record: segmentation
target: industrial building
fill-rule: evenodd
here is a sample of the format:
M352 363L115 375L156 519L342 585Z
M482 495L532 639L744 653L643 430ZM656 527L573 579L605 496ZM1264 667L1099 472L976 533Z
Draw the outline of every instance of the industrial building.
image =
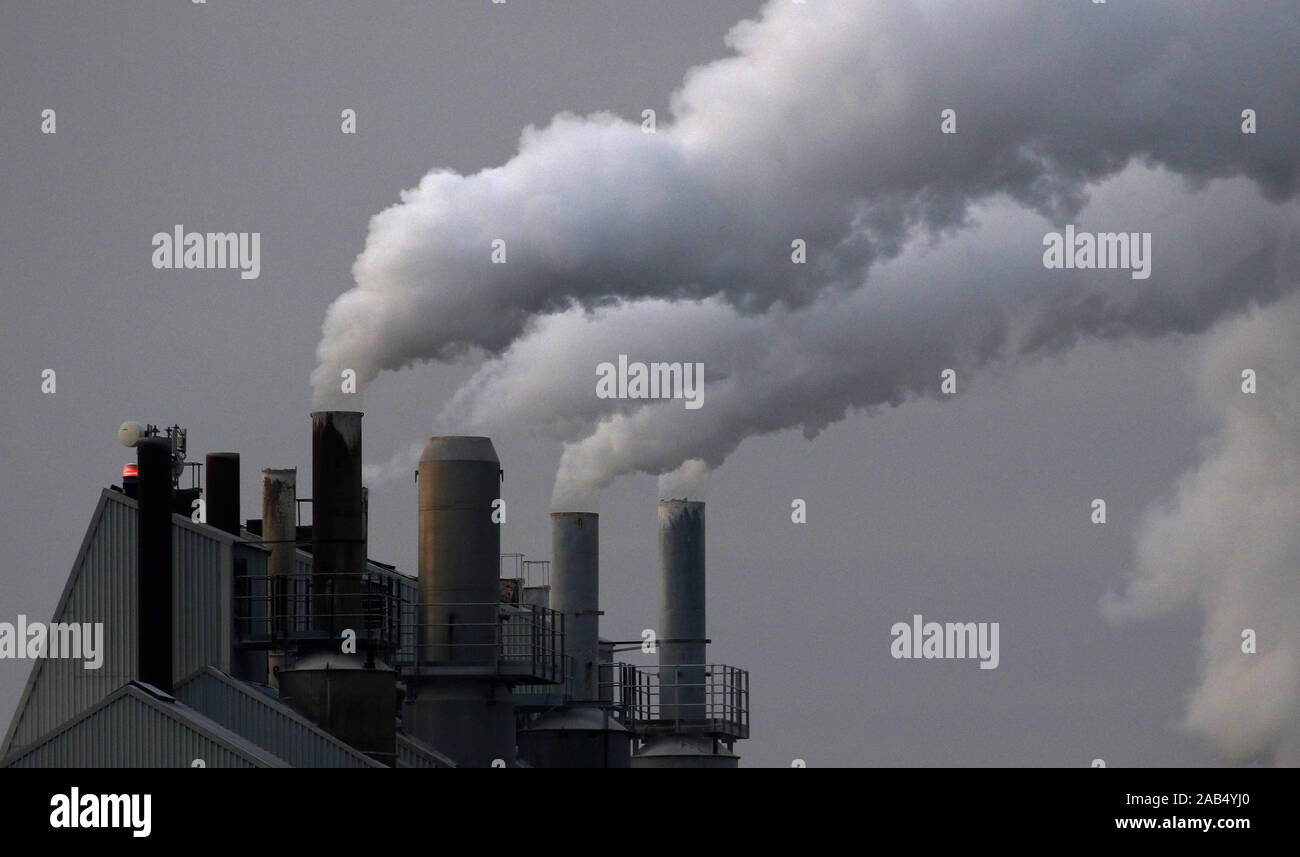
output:
M320 410L311 414L311 497L299 497L296 470L262 469L262 518L240 522L240 455L210 452L205 467L185 462L186 430L124 423L118 439L136 450L137 462L123 470L123 485L103 489L51 622L103 624L103 663L97 670L74 658L37 657L0 751L3 767L737 767L736 743L750 733L747 671L706 662L705 504L687 500L659 501L660 607L656 667L620 663L617 644L599 637L599 515L583 511L552 512L549 562L502 554L495 510L503 473L495 448L486 437L432 437L423 449L418 472L418 569L414 576L368 558L367 492L362 483L362 413ZM298 508L309 504L312 523L302 526Z

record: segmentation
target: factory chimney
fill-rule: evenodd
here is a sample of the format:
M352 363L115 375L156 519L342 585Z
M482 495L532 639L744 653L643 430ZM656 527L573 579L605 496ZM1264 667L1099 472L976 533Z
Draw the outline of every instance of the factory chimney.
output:
M366 569L367 553L362 478L362 413L346 411L319 411L312 413L312 503L313 611L316 630L336 636L344 629L357 628L362 619L360 612L360 577Z
M576 701L593 701L599 699L599 559L598 514L589 512L557 512L551 514L551 608L564 614L566 650L571 659L571 673L569 681L569 696Z
M238 453L228 452L217 452L206 455L206 520L209 525L238 537L240 533L240 457Z
M361 464L362 441L360 412L323 411L312 413L313 489L312 562L312 625L318 639L300 642L293 663L278 674L281 699L351 746L390 766L396 765L396 673L377 657L362 604L362 578L367 564ZM340 644L345 631L355 632L358 652L344 651Z
M501 465L489 437L430 437L420 458L418 474L418 665L414 671L403 673L409 688L403 711L403 728L434 746L445 747L463 767L488 767L499 759L511 767L515 762L515 725L513 696L497 670L500 587L500 528L493 515L500 493Z
M739 760L724 737L720 738L712 721L718 713L728 714L725 706L720 713L712 710L709 685L711 667L706 666L705 589L705 503L685 500L661 500L658 505L661 590L659 660L659 724L664 731L646 740L631 759L632 768L736 768Z
M138 472L137 495L138 504L137 593L137 678L168 693L172 691L173 665L172 559L172 513L173 465L170 441L164 438L146 437L137 441Z
M661 572L659 657L661 689L661 717L670 720L700 720L705 715L705 503L685 500L662 500L658 503L660 568Z
M296 469L263 469L262 474L262 539L270 552L267 562L268 585L271 591L270 620L273 639L284 640L289 629L289 616L292 606L288 597L289 575L293 575L296 547ZM278 668L284 668L284 652L273 650L268 655L268 682L278 687Z
M553 768L625 768L629 766L630 732L614 718L612 708L602 702L598 603L599 561L598 514L588 512L556 512L551 514L551 542L550 607L564 615L568 704L530 720L517 736L521 756L535 766Z

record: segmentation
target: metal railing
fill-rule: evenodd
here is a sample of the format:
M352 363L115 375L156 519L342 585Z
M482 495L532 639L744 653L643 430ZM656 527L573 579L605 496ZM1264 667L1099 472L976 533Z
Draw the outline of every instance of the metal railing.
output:
M528 587L545 586L549 585L549 578L550 560L527 560L524 553L507 553L500 555L500 565L499 578L504 579L512 579L521 581L521 586Z
M494 602L425 604L402 599L399 583L392 576L373 573L322 576L300 573L283 575L240 575L236 577L233 610L237 644L247 648L292 649L310 641L338 639L345 629L355 631L359 650L381 650L392 665L419 670L501 675L550 683L564 681L564 615L542 607Z
M299 573L276 575L240 575L236 577L233 605L236 639L242 645L252 647L285 648L300 640L338 637L345 630L355 631L359 648L396 649L400 643L400 610L403 603L392 578L372 573L316 575Z
M441 669L468 672L478 668L495 673L534 678L541 682L558 682L564 679L564 616L556 611L527 604L503 604L498 602L452 603L424 603L402 602L401 607L401 645L392 660L396 665L434 671ZM424 621L431 615L436 621Z
M720 664L689 664L666 666L640 666L624 663L601 665L601 697L611 700L623 724L638 734L673 733L682 734L691 733L743 740L749 736L749 676L746 670Z

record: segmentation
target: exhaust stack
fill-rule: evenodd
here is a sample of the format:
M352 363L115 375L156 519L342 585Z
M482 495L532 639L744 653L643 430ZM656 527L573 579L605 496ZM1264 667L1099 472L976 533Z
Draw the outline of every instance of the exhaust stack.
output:
M396 765L396 673L369 649L355 653L341 653L339 643L343 630L354 630L360 647L366 646L367 618L362 609L362 577L367 565L362 467L361 412L321 411L312 413L312 484L313 500L312 551L313 630L328 634L310 645L300 645L293 665L278 674L281 699L351 746L388 765ZM280 525L288 531L293 517Z
M228 452L219 452L206 455L206 520L210 525L238 537L240 533L240 457L238 453Z
M500 526L493 520L494 502L499 498L501 466L491 440L485 437L430 437L419 462L418 575L421 606L420 641L421 661L489 664L494 663L500 562Z
M703 502L683 500L661 500L658 505L661 582L659 655L661 690L661 717L670 720L702 719L705 715L705 506Z
M347 411L320 411L312 413L312 497L313 613L316 630L329 632L332 638L345 629L358 627L363 618L361 614L360 581L366 567L367 555L362 479L362 413Z
M286 585L294 571L297 529L296 498L296 469L263 469L262 474L262 537L270 552L267 562L268 585L271 589L271 624L273 639L283 639L287 636L291 606ZM273 651L268 654L268 683L278 687L278 669L285 666L284 652Z
M567 654L571 656L572 673L569 680L569 694L574 701L594 701L599 699L599 559L598 514L589 512L557 512L551 514L552 552L550 606L565 615L565 634Z
M430 437L419 462L418 485L418 666L408 676L408 692L403 709L403 728L431 745L445 748L462 767L489 767L498 759L512 767L515 763L515 710L510 686L497 672L497 648L500 626L500 527L493 517L494 503L500 496L501 466L489 437Z
M167 693L172 692L173 664L173 627L172 596L173 588L171 515L173 486L171 444L166 438L148 437L137 441L138 471L137 495L138 505L137 592L137 678Z

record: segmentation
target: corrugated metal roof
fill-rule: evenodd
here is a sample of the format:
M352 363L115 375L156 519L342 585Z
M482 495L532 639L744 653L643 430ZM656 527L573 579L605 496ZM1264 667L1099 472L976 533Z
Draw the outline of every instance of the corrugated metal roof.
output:
M0 763L4 767L194 767L194 760L202 760L204 767L289 767L286 762L179 701L148 686L131 681L76 718Z
M84 669L80 659L36 659L0 752L2 759L79 717L135 677L136 651L136 598L137 502L116 491L103 489L51 622L103 622L103 665L97 670ZM174 602L174 681L178 684L204 667L215 666L219 674L231 672L234 651L232 612L234 562L241 560L246 574L265 575L267 549L240 543L230 534L180 515L173 515ZM294 757L293 764L355 765L355 759L317 742ZM418 581L388 566L369 563L368 570L393 580L399 596L411 603L418 601ZM268 720L282 719L276 729L290 729L282 717L298 715L271 696L270 703L283 711L251 718L249 734L267 739ZM407 747L408 761L417 766L436 765L445 758L427 746ZM400 655L415 658L415 628L404 628ZM296 571L310 574L312 557L300 549L295 556ZM248 705L234 697L221 702L213 700L213 712L226 712L222 705ZM346 747L369 764L374 761ZM327 740L346 748L322 731Z
M403 732L397 732L397 768L453 768L457 767L456 761L430 747L413 736Z
M386 767L326 733L300 714L274 698L269 688L256 687L211 667L206 667L181 682L175 690L176 696L187 704L223 726L277 755L295 767Z
M51 622L102 622L104 657L100 669L84 669L80 659L36 659L0 753L0 757L30 743L89 708L136 675L136 597L137 503L123 494L106 489L102 493ZM209 664L229 670L232 653L231 629L232 557L236 554L254 558L265 553L261 548L235 544L233 535L173 514L174 682Z

